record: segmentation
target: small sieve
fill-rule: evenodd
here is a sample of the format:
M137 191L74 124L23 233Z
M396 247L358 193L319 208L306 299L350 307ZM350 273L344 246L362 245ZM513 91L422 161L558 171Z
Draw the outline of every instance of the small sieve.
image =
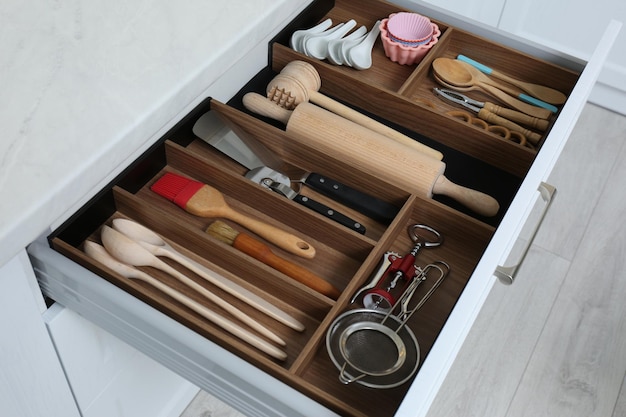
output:
M439 261L425 267L413 281L403 297L388 311L365 309L348 310L336 318L327 332L326 345L331 360L340 371L339 378L342 383L347 384L354 382L373 388L392 388L400 385L409 380L418 369L420 353L419 345L413 332L406 324L413 313L421 307L439 285L450 269L446 263ZM440 273L439 278L415 307L409 310L407 306L415 291L431 269L437 269ZM400 319L392 314L397 306L401 307Z
M415 372L419 363L419 346L414 333L394 316L390 316L381 311L365 309L355 309L344 313L336 319L326 336L327 347L331 360L340 371L339 378L342 383L347 384L358 381L362 385L374 388L390 388L398 386L407 381Z

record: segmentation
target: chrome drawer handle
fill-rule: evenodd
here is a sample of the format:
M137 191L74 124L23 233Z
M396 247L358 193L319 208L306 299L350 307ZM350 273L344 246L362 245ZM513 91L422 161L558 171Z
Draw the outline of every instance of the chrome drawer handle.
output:
M501 283L508 285L512 284L515 278L517 270L523 261L534 239L536 234L540 227L551 204L553 197L556 192L556 188L553 186L542 181L538 187L540 195L545 203L544 207L537 222L534 227L530 236L522 250L518 261L515 265L509 266L504 266L498 265L494 271L493 275L497 277Z

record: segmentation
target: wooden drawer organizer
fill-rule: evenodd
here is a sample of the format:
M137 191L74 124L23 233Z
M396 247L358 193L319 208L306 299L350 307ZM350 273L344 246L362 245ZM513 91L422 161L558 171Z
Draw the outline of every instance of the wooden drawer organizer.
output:
M422 266L439 259L451 265L451 272L438 290L408 324L417 337L423 362L482 255L537 151L510 142L444 114L450 108L430 93L435 85L429 70L434 57L466 54L525 80L544 83L570 93L579 75L438 22L443 34L439 42L418 66L401 66L386 59L379 40L373 50L374 64L370 70L358 71L309 59L287 48L288 37L295 28L309 27L329 16L335 23L353 18L370 29L376 20L399 10L397 6L377 1L352 2L338 1L329 9L315 5L290 24L272 46L272 63L227 104L208 99L171 130L167 135L50 237L53 248L202 335L341 414L354 416L393 415L411 383L393 389L375 390L356 384L342 385L325 349L325 335L332 321L349 307L350 297L367 282L388 249L403 254L413 247L406 229L417 222L437 228L445 238L444 245L419 252L417 264ZM321 74L323 93L363 110L444 153L447 178L495 196L502 206L499 215L489 219L477 217L443 198L427 199L411 194L314 148L294 147L282 126L243 111L241 95L250 91L262 92L275 73L292 60L310 61ZM174 263L172 265L277 332L287 343L287 361L276 361L216 327L171 298L139 281L126 279L92 261L80 251L86 239L99 241L99 227L118 217L131 218L161 234L177 249L285 310L307 326L302 334L277 323ZM291 174L313 171L331 176L353 187L372 194L399 207L398 214L390 224L381 224L342 206L337 207L361 221L368 228L365 236L355 233L243 178L245 169L193 135L191 126L208 110L217 112L226 123L236 125L241 134L264 143L284 160L284 171ZM275 252L317 273L343 291L338 300L328 298L203 233L212 220L193 216L148 189L166 171L178 172L219 189L233 208L302 236L316 247L317 255L313 261L299 258L274 247ZM153 276L211 308L215 308L165 274L146 268ZM323 201L325 197L307 190L314 197Z

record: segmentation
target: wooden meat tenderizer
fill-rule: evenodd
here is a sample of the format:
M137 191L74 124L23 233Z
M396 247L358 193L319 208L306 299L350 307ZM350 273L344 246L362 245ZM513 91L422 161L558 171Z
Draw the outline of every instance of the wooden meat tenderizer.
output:
M247 93L243 98L243 104L249 110L264 116L273 118L286 124L286 129L291 139L305 147L312 147L327 155L334 157L375 176L383 181L393 184L409 192L429 198L434 194L439 194L449 196L479 214L485 216L494 216L499 210L499 203L491 196L453 183L444 176L445 163L394 141L390 141L380 134L309 103L301 103L292 111L286 110L268 99L256 93Z
M227 224L219 220L210 224L206 231L210 235L245 253L307 286L331 298L336 300L340 294L339 290L322 278L307 269L302 267L274 254L269 246L247 234L238 232Z
M266 89L268 98L288 110L292 110L301 103L309 101L351 121L423 153L439 160L443 159L442 153L423 144L355 110L320 93L321 81L319 74L311 64L303 61L292 61L283 68L279 74L270 81Z

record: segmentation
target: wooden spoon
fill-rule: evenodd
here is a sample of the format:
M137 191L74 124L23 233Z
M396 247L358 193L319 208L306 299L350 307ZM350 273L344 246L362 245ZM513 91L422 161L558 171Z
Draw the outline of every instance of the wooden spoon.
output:
M528 82L521 81L484 65L463 55L458 55L456 59L466 62L483 73L489 75L516 86L531 95L548 103L559 105L564 103L567 98L563 93L555 89L545 86Z
M438 58L433 61L433 70L440 79L449 84L460 87L468 87L477 86L488 93L510 106L529 115L543 119L547 119L551 116L552 112L544 108L540 108L523 102L511 96L502 90L480 79L480 75L489 78L476 69L478 76L469 71L466 67L473 68L470 65L457 60L446 58Z
M287 344L280 337L240 310L211 292L199 284L175 269L152 254L140 245L124 235L108 226L103 226L101 232L101 238L104 246L110 254L119 260L132 266L149 266L165 272L173 276L183 283L201 294L210 301L225 310L263 335L283 346Z
M92 241L86 241L84 244L84 251L90 257L123 277L131 279L138 279L143 281L176 300L194 311L218 326L278 360L284 361L287 357L286 353L238 325L216 313L210 310L201 304L173 289L146 273L126 264L120 262L111 256L104 247Z
M136 242L154 255L166 257L180 264L211 283L267 315L297 331L303 331L306 327L300 322L279 308L252 292L234 282L194 261L177 251L158 234L146 227L129 219L117 218L112 221L113 228Z
M499 89L524 102L538 107L547 109L554 113L558 112L558 108L553 105L524 93L524 92L517 87L507 83L489 77L479 70L470 64L456 59L457 65L463 66L465 70L469 72L475 79Z

